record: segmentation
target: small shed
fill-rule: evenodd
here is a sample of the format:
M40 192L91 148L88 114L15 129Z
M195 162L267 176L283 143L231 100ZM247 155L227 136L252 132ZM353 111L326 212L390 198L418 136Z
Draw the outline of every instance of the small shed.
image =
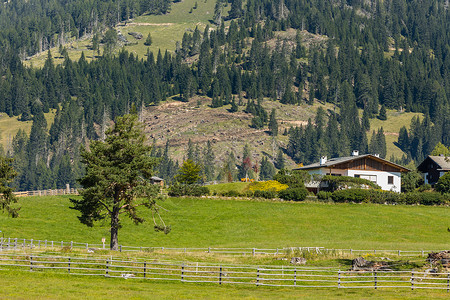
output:
M161 185L159 186L164 187L164 180L161 178L154 176L152 176L151 179L151 183L154 184Z

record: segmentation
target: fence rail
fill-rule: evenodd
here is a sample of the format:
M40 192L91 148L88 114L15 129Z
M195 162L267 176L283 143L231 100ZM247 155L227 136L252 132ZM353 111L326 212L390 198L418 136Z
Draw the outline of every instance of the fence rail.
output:
M67 188L65 189L51 189L45 190L27 191L13 192L14 195L18 197L37 196L52 196L61 195L78 194L78 190L74 188Z
M450 291L450 273L433 273L410 271L346 271L322 268L313 269L305 267L256 266L218 265L195 263L174 263L139 260L121 260L112 258L68 257L63 256L33 255L2 253L0 257L0 267L4 270L50 271L60 273L75 275L113 277L121 277L127 279L135 278L153 280L176 281L194 283L239 284L266 286L309 288L357 288L361 289L368 288L372 289L387 288L432 289L438 289Z
M356 249L329 249L322 247L291 247L269 248L224 248L218 247L196 248L191 248L157 247L135 246L129 246L119 245L119 252L155 252L194 253L202 252L229 255L250 255L254 256L261 255L281 255L289 253L302 252L307 252L315 254L357 255L370 254L375 254L394 255L406 257L424 257L431 252L439 252L443 250L398 250L368 249L364 250ZM94 251L102 249L108 249L108 244L100 244L60 241L13 238L9 238L0 237L0 251L24 249L55 248L61 248L68 247L72 249L84 249L88 251Z

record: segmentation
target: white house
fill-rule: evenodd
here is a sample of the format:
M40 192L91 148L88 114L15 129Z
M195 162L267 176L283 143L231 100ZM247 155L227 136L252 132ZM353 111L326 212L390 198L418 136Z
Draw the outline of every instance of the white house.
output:
M410 170L387 160L381 158L377 155L365 154L367 155L359 155L358 151L354 150L351 156L347 157L342 157L327 159L327 157L321 157L319 162L315 163L299 168L299 170L305 170L312 174L324 175L341 176L357 177L369 180L377 184L384 190L388 191L401 192L401 173L410 171Z

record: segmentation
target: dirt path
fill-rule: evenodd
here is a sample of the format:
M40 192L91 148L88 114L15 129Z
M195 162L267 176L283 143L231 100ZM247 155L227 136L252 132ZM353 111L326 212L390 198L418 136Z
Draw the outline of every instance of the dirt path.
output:
M127 23L126 26L132 26L130 25L137 26L171 26L175 24L173 23L137 23L131 22L133 23Z

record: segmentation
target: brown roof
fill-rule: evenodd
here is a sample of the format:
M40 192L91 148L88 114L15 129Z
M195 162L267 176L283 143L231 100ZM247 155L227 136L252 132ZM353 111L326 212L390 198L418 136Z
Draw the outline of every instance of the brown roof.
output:
M389 161L373 155L371 154L367 154L363 155L360 155L345 157L332 158L327 160L324 164L320 164L320 162L319 162L304 166L305 167L298 168L298 170L303 170L316 169L326 167L333 167L340 164L359 159L366 157L386 164L398 169L399 169L400 172L407 172L412 171L400 165L393 163Z
M427 169L425 165L423 164L429 159L431 160L438 165L439 168L436 170L449 171L450 171L450 157L448 156L431 156L431 155L427 157L418 167L419 170L423 170Z

